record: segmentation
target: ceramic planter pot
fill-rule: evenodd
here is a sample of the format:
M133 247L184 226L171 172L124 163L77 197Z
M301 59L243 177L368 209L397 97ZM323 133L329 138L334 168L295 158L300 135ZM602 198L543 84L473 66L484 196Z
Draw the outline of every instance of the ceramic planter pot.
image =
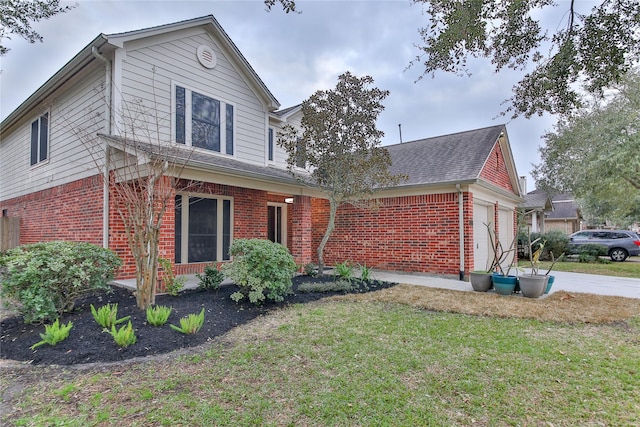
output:
M544 292L544 294L548 294L551 289L554 282L555 277L551 275L546 276L548 277L546 288Z
M477 272L470 272L470 280L472 287L474 291L483 292L487 292L491 288L492 282L492 277L491 273Z
M537 298L541 296L546 289L548 276L544 275L520 275L520 288L523 296L529 298Z
M501 295L510 295L514 293L517 281L517 277L509 275L510 276L505 276L498 274L493 274L492 279L494 288L497 293Z

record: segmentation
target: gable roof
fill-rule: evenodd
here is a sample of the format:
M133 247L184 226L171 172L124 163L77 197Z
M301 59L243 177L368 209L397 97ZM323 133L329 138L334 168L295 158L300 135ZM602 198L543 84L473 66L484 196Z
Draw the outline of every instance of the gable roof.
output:
M524 202L519 205L519 208L527 210L548 210L550 211L554 209L554 205L552 204L551 200L546 192L537 189L528 193L524 197Z
M92 62L97 60L92 51L96 50L122 48L126 42L199 26L205 26L209 32L218 36L217 40L221 43L227 52L240 64L242 73L257 92L262 95L271 110L276 110L281 106L277 100L257 74L212 14L203 17L137 30L122 33L106 34L100 34L86 46L49 79L0 123L0 129L7 129L13 125L32 109L38 105L81 70Z
M581 217L580 210L573 196L565 194L557 194L552 199L553 210L549 212L546 219L551 220L578 219Z
M499 137L507 134L504 124L490 127L417 140L393 145L385 146L391 156L392 162L390 170L394 174L403 174L408 176L408 180L400 185L422 185L452 183L471 183L480 179L481 172ZM504 159L512 163L512 159ZM517 183L513 188L519 188Z

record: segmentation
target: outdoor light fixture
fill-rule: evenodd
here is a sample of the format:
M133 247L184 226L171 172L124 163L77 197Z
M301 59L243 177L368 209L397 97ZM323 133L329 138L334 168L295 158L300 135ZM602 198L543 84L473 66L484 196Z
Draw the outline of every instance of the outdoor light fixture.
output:
M294 201L294 199L292 198L285 198L285 203L290 204L292 204Z

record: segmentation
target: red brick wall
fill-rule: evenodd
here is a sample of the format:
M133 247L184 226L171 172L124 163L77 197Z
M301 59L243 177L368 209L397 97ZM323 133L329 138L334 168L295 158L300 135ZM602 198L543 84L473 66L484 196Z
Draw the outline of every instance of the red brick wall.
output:
M497 185L509 191L514 191L508 172L503 153L500 144L496 143L491 153L488 158L486 163L481 172L480 177Z
M20 244L25 244L43 241L62 240L88 242L102 246L102 180L100 174L70 183L0 202L0 210L6 209L8 216L20 218Z
M324 256L325 262L329 265L345 261L365 263L370 267L387 270L413 272L426 272L440 274L459 275L459 213L457 192L440 194L387 198L379 200L381 206L374 210L359 208L348 205L340 208L336 221L336 227L325 249ZM313 246L314 250L318 247L324 233L328 219L328 204L326 200L314 199L312 204L313 220ZM464 204L465 252L469 254L472 247L472 226L469 220L472 216L472 202L466 194ZM314 260L318 256L314 253Z

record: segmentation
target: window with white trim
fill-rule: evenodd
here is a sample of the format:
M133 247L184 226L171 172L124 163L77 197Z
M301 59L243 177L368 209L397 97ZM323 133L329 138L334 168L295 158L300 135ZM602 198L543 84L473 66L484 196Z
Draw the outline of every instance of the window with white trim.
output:
M182 144L230 155L234 155L234 105L222 101L182 86L175 85L175 142Z
M31 123L31 151L30 164L35 165L48 159L49 143L49 112L43 114Z
M203 196L194 196L178 194L175 198L175 263L183 263L208 262L229 260L229 249L232 239L232 218L233 206L232 199L227 197Z

